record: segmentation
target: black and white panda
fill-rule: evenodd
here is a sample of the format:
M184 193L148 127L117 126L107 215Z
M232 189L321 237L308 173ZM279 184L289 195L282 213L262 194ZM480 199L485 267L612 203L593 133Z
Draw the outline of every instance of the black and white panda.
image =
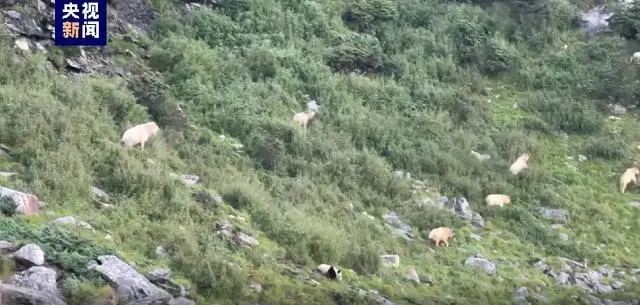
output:
M325 264L321 264L317 266L316 270L325 276L330 277L328 278L333 279L339 281L342 279L342 274L340 269L331 265Z

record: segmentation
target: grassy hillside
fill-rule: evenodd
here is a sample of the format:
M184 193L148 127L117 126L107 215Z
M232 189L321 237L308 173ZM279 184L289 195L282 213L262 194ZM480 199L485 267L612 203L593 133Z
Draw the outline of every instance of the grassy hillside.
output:
M77 249L50 247L57 261L78 272L78 281L98 287L105 284L80 269L93 256L114 250L143 270L167 265L201 304L372 304L370 300L350 293L347 285L377 290L398 304L512 304L512 292L521 285L545 295L551 302L584 303L577 289L559 287L532 264L539 259L587 259L591 267L639 268L640 226L637 208L630 204L637 190L619 194L617 177L637 162L640 126L632 110L618 120L608 120L607 103L636 106L640 93L636 71L628 62L633 51L627 47L633 20L619 19L614 30L585 41L578 27L578 11L590 5L565 1L469 3L408 0L223 1L212 7L184 9L184 4L158 0L152 4L159 14L146 35L114 38L107 50L130 75L123 78L96 76L73 78L47 68L46 61L78 50L52 49L49 55L17 52L5 36L0 48L0 135L0 142L11 148L13 160L1 160L0 166L19 172L18 178L2 181L4 186L37 194L56 215L73 215L90 223L98 232L76 231L94 242L73 244ZM415 204L416 198L463 197L486 219L486 228L476 230L451 212ZM60 241L39 227L54 216L44 215L23 220L13 217L0 220L2 234L52 245ZM124 148L117 143L126 127L154 119L163 130L144 151ZM318 263L336 264L345 269L344 284L318 279L319 288L287 270L295 267L309 274ZM239 247L216 235L216 224L231 215L241 217L231 223L260 242L256 248ZM292 123L293 112L306 108L306 93L322 106L306 135ZM415 232L413 243L393 236L380 216L394 210ZM432 249L426 238L431 229L445 225L454 228L457 236L449 248ZM537 208L562 208L570 215L562 228L552 229ZM114 210L99 209L90 202L90 185L98 186L113 196ZM497 263L497 274L487 275L463 264L474 253ZM395 176L394 170L406 170L438 192L411 194L411 181ZM490 193L510 194L512 203L503 209L487 208L483 198ZM514 178L507 170L511 163L524 152L530 153L529 170ZM384 268L378 259L381 254L399 254L400 268ZM416 285L402 279L414 267L423 280L430 277L433 285ZM199 175L200 183L189 187L168 173ZM223 201L196 202L193 192L219 194ZM469 151L491 154L491 160L481 163ZM154 253L157 246L163 246L170 258L158 259ZM261 283L263 293L252 292L249 283ZM233 147L233 138L245 146L241 151ZM185 111L187 120L178 113L176 102Z

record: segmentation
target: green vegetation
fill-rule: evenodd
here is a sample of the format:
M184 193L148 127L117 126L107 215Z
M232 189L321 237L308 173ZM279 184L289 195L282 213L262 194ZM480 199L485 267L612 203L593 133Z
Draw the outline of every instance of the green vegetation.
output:
M629 64L630 48L640 29L638 14L620 14L613 19L613 30L585 42L577 26L578 13L587 3L564 1L469 3L405 0L222 1L219 7L192 9L183 16L177 2L158 0L153 4L160 13L147 38L115 39L108 49L133 76L124 79L93 76L74 80L47 69L48 56L60 64L65 52L58 50L49 54L18 54L4 36L0 54L0 142L12 148L13 161L1 160L0 165L19 172L19 177L2 182L3 186L34 193L48 203L47 209L87 220L99 233L73 232L7 217L0 222L0 236L40 243L50 259L79 276L65 281L72 291L85 291L95 276L83 268L90 258L113 250L142 269L167 266L187 285L199 304L373 304L354 294L342 284L321 280L322 286L314 287L286 270L296 266L310 272L319 263L333 263L345 268L344 282L366 289L375 289L400 304L510 304L514 288L548 286L543 291L554 303L579 304L575 291L558 287L531 264L537 258L563 257L623 268L640 266L640 223L631 202L637 189L619 195L617 177L636 161L640 124L630 114L612 122L604 112L608 103L635 107L640 97L637 71ZM449 197L464 196L488 222L479 242L469 237L470 226L442 211L417 207L411 200L410 183L392 173L403 168ZM451 247L430 251L427 241L394 239L379 218L390 209L396 211L423 239L435 226L452 226L458 234ZM117 143L126 127L154 119L163 131L145 150L126 149ZM260 247L240 248L215 235L216 223L230 215L245 217L233 225L260 240ZM561 240L536 209L541 206L567 209L569 241ZM293 123L291 110L302 111L306 106L305 93L318 100L322 107L305 136ZM487 275L465 266L463 260L476 252L498 263L498 275ZM115 210L97 209L90 201L89 185L97 185L114 197ZM486 208L483 198L490 193L509 193L512 205L500 210ZM507 172L511 163L523 152L531 154L530 169L515 178ZM196 189L221 194L224 203L204 205L193 200ZM424 278L431 276L434 285L414 285L401 280L412 266ZM379 266L380 254L399 254L402 266L393 270ZM199 175L199 186L187 186L168 173ZM171 259L159 261L153 254L157 246L164 245ZM493 155L490 161L480 163L468 153L472 150ZM261 282L265 292L256 295L247 284ZM246 147L240 153L230 145L232 136ZM177 102L187 114L188 121L174 109ZM384 159L378 155L388 147L393 152ZM577 154L585 154L590 160L578 163ZM122 57L125 48L139 56ZM76 296L77 304L86 304L87 297ZM361 215L362 210L378 219L373 221ZM114 237L111 243L103 239L107 231ZM350 203L358 213L350 214Z

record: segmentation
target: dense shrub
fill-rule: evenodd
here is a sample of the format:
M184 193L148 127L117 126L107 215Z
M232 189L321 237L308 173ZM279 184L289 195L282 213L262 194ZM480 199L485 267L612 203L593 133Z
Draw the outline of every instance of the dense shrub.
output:
M630 40L636 40L640 39L639 35L640 33L640 5L636 2L632 2L626 7L623 6L618 9L612 17L610 21L610 28L620 36Z
M544 278L536 268L527 268L531 257L587 258L612 265L638 265L639 243L632 237L634 218L627 205L611 203L620 198L608 174L630 158L627 145L637 140L638 123L626 117L609 125L600 111L608 104L636 105L640 91L625 40L608 31L585 42L575 27L579 4L568 1L481 2L356 0L344 3L319 0L206 1L187 10L171 0L153 0L161 13L142 47L114 36L106 54L135 54L131 57L116 56L131 75L125 80L104 77L64 78L48 69L44 54L17 52L11 39L0 32L0 54L4 59L0 74L0 142L11 147L11 159L0 158L0 169L18 171L16 178L2 179L3 185L34 193L48 202L48 209L73 213L88 220L101 235L108 230L115 246L142 270L167 265L200 304L370 304L372 297L352 295L344 285L316 277L321 286L309 286L308 275L319 262L342 266L348 287L374 289L396 302L505 304L511 301L514 287L528 286L521 273L533 280ZM102 283L88 283L92 275L83 267L90 258L111 251L65 230L7 219L0 221L2 237L40 242L51 260L79 276L64 278L65 294L73 293L78 304L98 296ZM465 197L488 224L479 241L471 237L469 222L450 211L417 204L438 201L440 196ZM117 142L126 126L155 119L163 130L144 150L124 148ZM572 237L563 242L538 211L541 206L566 209L571 216L564 228ZM435 226L452 226L458 237L449 248L429 249L424 239ZM499 278L470 270L463 262L473 251L499 263ZM253 235L261 245L247 248L215 232L223 219L233 224L232 232ZM293 112L302 111L311 98L322 106L305 133L292 122ZM401 237L379 218L393 210L412 228L412 242ZM102 210L89 203L91 184L109 192L114 209ZM502 210L486 206L484 199L488 193L510 194L513 203ZM403 280L409 268L415 268L423 279L431 278L435 285L426 290ZM508 166L525 151L531 155L529 170L513 177ZM52 49L47 56L62 67L66 56L76 55L77 49ZM402 266L392 269L380 265L380 254L400 254ZM633 27L631 14L614 31L629 37ZM199 175L198 185L186 184L174 175ZM165 247L169 259L154 259L157 246ZM582 152L591 160L579 163L566 158ZM481 163L469 151L489 154L491 158ZM404 169L422 183L393 174ZM256 282L263 286L261 294L250 291ZM595 251L596 244L607 244L607 250Z
M542 93L531 96L523 108L527 111L537 114L548 124L552 125L558 129L568 132L583 133L588 134L598 132L602 127L604 121L598 112L594 103L587 101L583 102L568 100L564 100L555 94Z
M336 70L344 72L371 73L378 71L382 64L382 50L378 40L376 37L366 34L352 33L339 38L339 43L330 49L330 52L327 58L328 64Z

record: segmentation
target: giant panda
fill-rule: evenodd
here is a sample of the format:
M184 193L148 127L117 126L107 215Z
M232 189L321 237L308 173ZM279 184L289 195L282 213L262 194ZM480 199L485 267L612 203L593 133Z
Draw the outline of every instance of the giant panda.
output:
M342 274L340 269L328 264L321 264L317 266L316 270L325 276L329 277L331 279L339 281L342 279Z

